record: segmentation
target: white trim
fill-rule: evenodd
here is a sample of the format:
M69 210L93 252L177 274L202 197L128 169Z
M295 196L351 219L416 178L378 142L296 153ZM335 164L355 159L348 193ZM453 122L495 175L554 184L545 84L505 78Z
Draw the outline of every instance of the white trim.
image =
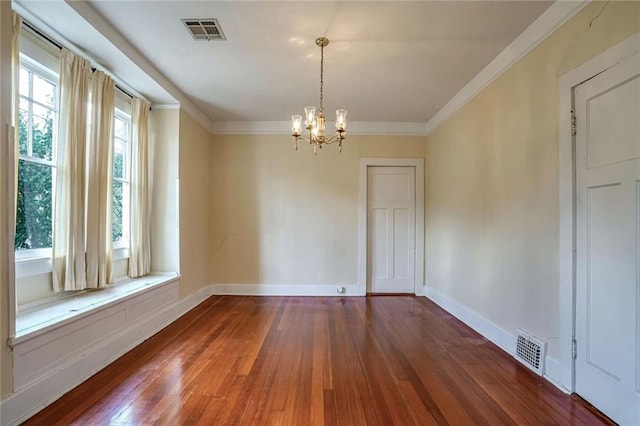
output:
M11 213L16 211L16 198L15 193L17 184L16 179L17 175L13 159L15 158L15 133L16 129L13 125L7 124L6 129L6 133L7 138L5 151L6 155L6 175L1 177L5 182L7 219L6 222L6 234L5 249L7 253L7 274L8 300L7 315L3 318L8 318L8 338L14 337L16 328L17 298L15 282L16 282L15 243L16 217Z
M4 400L0 402L1 424L6 425L13 425L24 421L69 391L118 358L170 324L208 298L211 290L208 286L201 288L198 292L183 299L170 304L159 310L152 310L149 314L130 324L119 332L83 350L71 355L69 360L56 368L48 375L26 385L21 389Z
M46 258L51 258L52 252L51 246L47 248L42 248L22 250L16 250L14 255L15 261L24 261L33 259Z
M425 130L425 124L421 122L348 122L347 135L367 135L387 135L422 136L426 135ZM212 134L267 134L290 135L291 121L217 121L213 123ZM334 129L334 122L327 121L327 129Z
M569 394L572 392L562 384L570 380L570 376L571 372L563 367L556 359L547 356L545 359L545 374L542 376L565 394Z
M79 321L83 318L95 315L97 311L109 308L145 294L152 295L154 291L178 281L181 277L174 272L169 273L161 272L134 279L126 278L120 282L104 289L96 290L87 289L75 292L59 292L49 299L49 303L34 303L33 307L27 308L21 305L21 311L17 318L17 329L16 336L8 340L7 344L12 347L24 341L50 332L54 330Z
M560 354L558 361L561 369L570 373L557 378L562 380L561 385L573 393L575 381L574 361L572 357L572 342L575 332L575 225L574 156L573 152L574 138L571 134L570 112L573 107L573 97L574 87L640 51L640 32L626 39L559 78L559 149L558 153L559 169L559 258Z
M16 258L15 263L15 278L17 279L49 273L52 271L52 261L50 256L45 257L40 257L24 259L20 259Z
M178 109L180 108L180 104L152 104L151 107L153 111L153 109L164 110L173 110Z
M128 259L130 254L129 253L128 241L127 240L126 245L119 245L114 247L113 249L112 256L112 260L115 261L119 260Z
M426 123L426 133L430 134L502 74L537 46L563 24L590 3L590 0L582 1L556 1L484 68L470 81Z
M425 296L432 301L487 339L512 356L515 355L516 337L507 331L463 305L447 297L431 287L425 287Z
M362 296L356 284L259 284L213 284L210 286L212 295L229 295L252 296ZM344 287L344 294L337 291L338 287Z
M45 249L23 250L15 252L15 277L16 279L29 277L49 273L52 271L51 248ZM129 250L128 246L113 247L112 260L117 261L129 258Z
M367 199L368 188L367 168L378 166L405 167L415 167L416 213L415 240L415 272L414 291L417 296L423 294L424 280L424 158L360 158L359 171L359 178L358 249L357 272L359 292L364 295L367 290Z
M115 100L115 109L128 118L129 122L130 120L132 111L131 110L131 104L132 98L126 94L121 90L114 90L115 94L114 98Z

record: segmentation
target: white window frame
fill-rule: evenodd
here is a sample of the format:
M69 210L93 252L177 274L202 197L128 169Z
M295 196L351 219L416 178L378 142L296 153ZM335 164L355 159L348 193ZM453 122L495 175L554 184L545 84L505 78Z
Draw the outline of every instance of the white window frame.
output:
M22 250L14 250L16 263L16 278L51 272L51 264L52 250L50 246L46 248L42 248ZM52 160L49 161L27 155L19 154L19 159L34 164L44 165L52 168L52 185L55 181L56 165L57 131L59 108L57 101L53 108L43 104L33 99L33 87L29 88L29 97L19 93L19 98L27 100L30 104L30 108L35 104L51 110L55 113L56 117L53 125ZM52 84L56 87L56 92L59 88L59 78L57 74L38 62L21 52L20 57L20 67L25 69ZM55 185L52 189L52 196L55 204ZM30 121L32 118L32 111L29 111ZM31 126L29 126L29 132L31 132ZM30 86L33 84L30 80Z
M126 208L123 215L123 238L117 241L113 241L114 259L123 259L129 257L129 241L131 229L130 228L130 201L131 179L131 115L116 106L114 114L113 152L114 163L115 165L115 145L117 140L125 144L124 161L124 177L120 178L113 176L113 182L120 182L128 186L128 191L122 193L128 195L128 199L123 204ZM127 136L127 140L119 138L115 135L115 120L117 119L127 123L128 129Z

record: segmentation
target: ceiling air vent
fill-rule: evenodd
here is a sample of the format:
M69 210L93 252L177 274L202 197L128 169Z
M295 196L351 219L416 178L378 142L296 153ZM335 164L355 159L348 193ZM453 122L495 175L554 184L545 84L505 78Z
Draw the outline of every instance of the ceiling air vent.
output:
M193 18L195 19L182 19L182 21L194 39L195 40L204 40L208 41L215 40L226 40L226 38L217 19L213 18L201 19Z

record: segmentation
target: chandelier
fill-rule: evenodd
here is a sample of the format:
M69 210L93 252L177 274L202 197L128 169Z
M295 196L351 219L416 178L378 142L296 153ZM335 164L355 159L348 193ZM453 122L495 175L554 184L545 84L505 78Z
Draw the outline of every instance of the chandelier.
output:
M295 140L295 146L296 150L300 139L313 145L314 154L317 154L317 149L322 147L323 144L331 144L337 142L341 153L342 147L342 142L345 138L346 122L347 110L341 109L336 110L336 133L328 138L325 134L326 115L324 115L323 102L323 74L324 48L329 44L329 40L324 37L316 38L315 44L321 49L320 80L320 108L317 116L315 106L309 106L304 108L305 114L305 128L308 132L308 138L302 135L302 115L292 115L292 135Z

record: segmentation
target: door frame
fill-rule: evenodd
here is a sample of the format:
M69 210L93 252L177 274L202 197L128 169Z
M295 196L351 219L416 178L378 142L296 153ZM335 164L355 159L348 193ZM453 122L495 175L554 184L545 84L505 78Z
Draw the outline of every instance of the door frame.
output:
M640 51L640 33L637 33L574 69L559 77L559 149L558 153L559 191L559 248L558 257L560 322L559 357L558 364L553 372L548 369L552 366L547 363L547 376L571 393L575 392L575 361L572 354L576 328L576 236L576 181L575 150L576 138L572 134L572 111L574 111L574 95L576 86L603 72Z
M424 191L424 158L360 158L359 169L359 182L358 247L358 265L357 269L358 285L358 294L367 295L367 279L368 261L367 245L368 235L367 218L368 196L368 167L413 167L415 171L415 245L414 294L419 295L424 295Z

